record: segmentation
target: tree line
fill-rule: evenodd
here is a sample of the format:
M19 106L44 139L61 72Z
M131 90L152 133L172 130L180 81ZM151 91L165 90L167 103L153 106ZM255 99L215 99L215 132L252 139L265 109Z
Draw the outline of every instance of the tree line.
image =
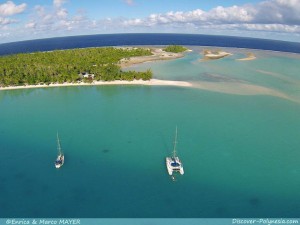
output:
M179 53L183 52L187 50L188 49L184 47L179 45L170 45L165 48L163 50L167 52Z
M0 86L4 87L7 86L33 85L40 84L61 83L68 82L76 82L81 81L90 82L91 80L82 76L82 74L93 74L94 78L93 79L98 81L127 80L139 79L148 80L152 78L152 71L148 70L143 72L129 71L122 71L122 70L118 63L122 58L127 58L141 56L152 55L150 49L138 48L120 48L106 47L104 48L93 48L62 50L58 50L47 52L26 53L4 56L0 57Z

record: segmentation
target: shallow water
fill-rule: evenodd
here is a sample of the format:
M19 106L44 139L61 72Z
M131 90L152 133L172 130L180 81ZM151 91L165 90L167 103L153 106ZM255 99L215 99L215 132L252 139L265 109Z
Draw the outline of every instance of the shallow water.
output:
M168 61L142 64L134 69L152 68L155 78L190 81L195 84L202 84L206 82L217 87L218 91L211 88L205 90L197 88L141 86L117 86L71 87L4 91L0 91L0 148L2 161L0 165L0 217L163 217L299 217L300 203L300 163L300 138L300 104L275 94L258 93L254 95L242 85L269 89L276 93L281 93L295 100L299 100L298 72L299 56L257 51L258 60L241 62L234 59L245 56L239 52L230 57L215 61L199 62L200 56L197 49L180 60ZM176 177L177 181L173 182L167 174L164 158L172 152L176 124L178 128L178 153L184 164L185 175ZM56 156L56 134L58 130L66 159L65 164L59 171L53 167ZM234 93L219 90L231 87Z
M194 87L202 89L231 94L248 95L270 95L300 103L300 79L299 72L300 68L298 65L300 61L300 56L297 54L291 54L275 52L246 49L225 48L221 49L233 53L233 55L219 60L201 61L204 56L200 53L205 49L219 49L221 48L203 47L199 47L189 46L194 52L187 53L185 57L177 60L157 62L151 62L133 66L126 69L144 70L150 67L154 72L154 77L173 80L186 80L194 83ZM237 61L236 59L244 58L247 52L251 52L256 55L257 59L249 61Z

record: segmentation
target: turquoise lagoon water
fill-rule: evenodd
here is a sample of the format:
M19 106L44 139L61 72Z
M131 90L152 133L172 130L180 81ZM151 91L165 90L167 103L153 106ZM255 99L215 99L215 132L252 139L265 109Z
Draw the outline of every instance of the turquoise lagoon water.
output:
M245 56L242 49L230 49L235 55L216 61L199 62L201 48L195 48L193 52L178 60L142 64L133 68L137 70L152 68L155 78L188 81L194 84L193 88L160 86L95 86L0 91L0 148L1 152L0 175L0 217L106 217L161 217L299 217L300 207L300 116L300 94L299 55L256 51L257 61L234 61ZM164 160L172 151L176 124L179 130L178 153L184 164L185 176L177 176L174 183L167 174ZM53 167L56 156L56 134L58 130L66 157L65 164L59 171ZM262 91L261 87L268 88L269 92Z

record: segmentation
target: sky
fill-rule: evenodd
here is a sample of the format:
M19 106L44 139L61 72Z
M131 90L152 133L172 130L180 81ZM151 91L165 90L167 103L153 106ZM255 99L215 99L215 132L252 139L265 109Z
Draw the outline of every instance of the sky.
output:
M178 33L224 35L261 38L300 42L300 0L176 0L26 0L0 1L0 43L45 38L67 36L97 34L124 33Z

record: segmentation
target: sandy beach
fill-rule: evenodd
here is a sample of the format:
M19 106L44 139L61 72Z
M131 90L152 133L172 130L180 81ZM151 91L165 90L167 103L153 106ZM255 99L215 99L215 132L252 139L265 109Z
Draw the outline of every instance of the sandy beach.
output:
M189 82L179 81L162 80L154 79L145 81L143 80L138 80L128 81L124 80L106 81L94 81L91 83L78 82L70 83L63 83L61 84L55 83L47 85L46 84L30 85L18 86L0 87L0 91L3 90L28 89L26 88L44 88L55 87L78 86L85 86L108 85L150 85L173 86L182 86L186 87L189 86L193 86ZM185 55L182 53L177 53L167 52L160 48L152 48L151 51L153 55L147 56L132 57L127 59L120 60L119 64L121 68L125 68L135 64L138 64L151 61L165 60L169 60L183 57ZM187 51L193 51L188 49Z
M183 57L185 55L182 53L177 53L167 52L162 49L158 48L151 49L151 51L152 55L148 56L132 57L128 59L121 59L119 63L119 66L120 64L121 68L125 68L131 66L135 64L138 64L146 62L162 60L167 60L179 58ZM191 50L186 50L189 51Z
M160 80L156 79L152 79L147 81L142 80L124 81L126 80L105 81L95 81L91 83L77 82L79 83L68 83L56 84L58 83L46 85L46 84L33 85L17 86L4 87L0 87L0 91L3 90L27 89L30 88L44 88L57 87L78 86L88 86L109 85L140 85L167 86L177 86L188 87L192 86L192 84L188 82L180 81Z

